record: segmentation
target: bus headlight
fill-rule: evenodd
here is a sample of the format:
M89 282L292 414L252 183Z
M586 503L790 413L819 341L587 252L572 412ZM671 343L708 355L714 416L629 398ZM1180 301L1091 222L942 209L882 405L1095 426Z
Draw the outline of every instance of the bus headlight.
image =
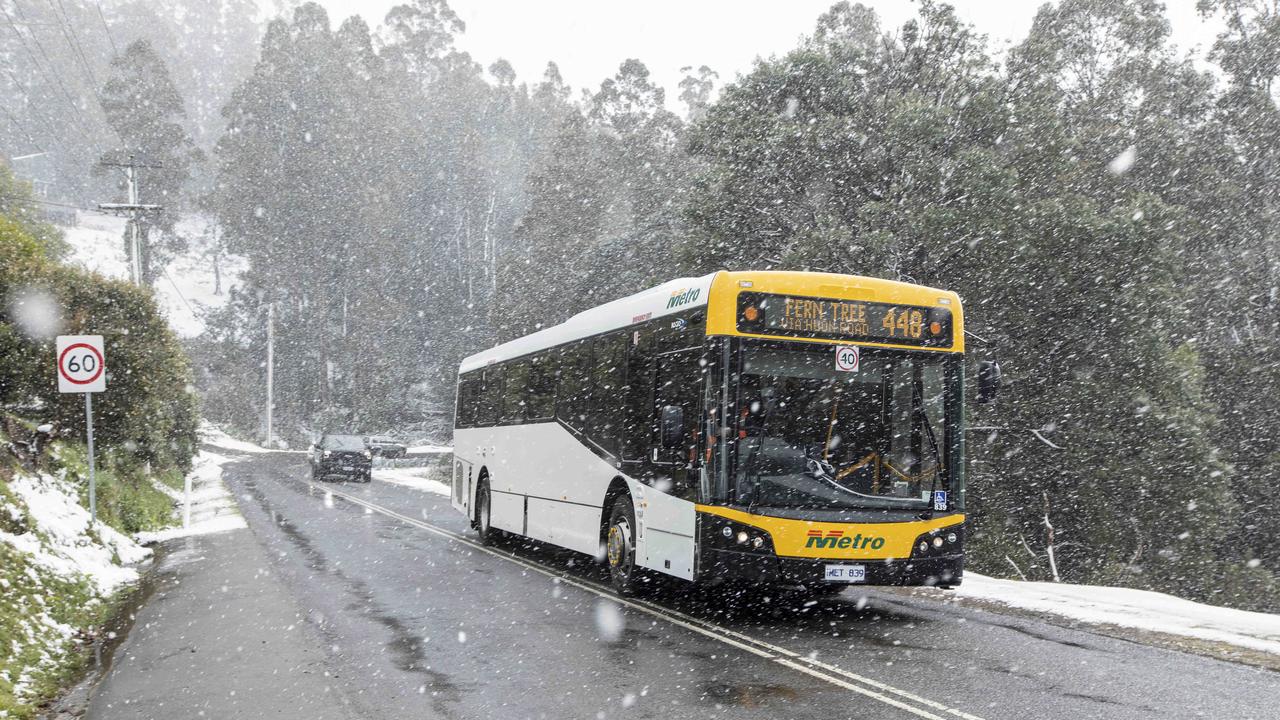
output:
M699 541L709 548L739 552L751 552L770 553L774 551L772 539L767 531L750 525L703 513L699 518Z
M917 536L912 547L912 559L947 556L953 556L961 553L964 541L964 530L962 525L955 525L933 530Z

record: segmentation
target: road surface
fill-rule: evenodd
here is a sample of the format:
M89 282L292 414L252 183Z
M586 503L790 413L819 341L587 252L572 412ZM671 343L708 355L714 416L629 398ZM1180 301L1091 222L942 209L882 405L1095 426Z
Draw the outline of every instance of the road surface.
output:
M181 542L159 568L170 584L138 613L137 623L91 700L89 718L281 717L332 718L850 718L1280 718L1280 674L1012 616L862 587L810 604L759 595L734 598L719 592L674 588L647 602L614 599L600 570L581 555L512 545L483 549L445 496L397 484L311 483L304 454L255 454L227 466L225 478L250 528Z

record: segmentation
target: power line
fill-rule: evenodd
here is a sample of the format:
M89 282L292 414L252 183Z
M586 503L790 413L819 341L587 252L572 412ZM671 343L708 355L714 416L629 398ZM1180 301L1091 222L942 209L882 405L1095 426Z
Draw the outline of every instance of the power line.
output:
M162 272L174 290L195 319L199 320L199 318L195 310L187 300L179 288L168 273L166 268L162 265L161 268Z
M84 211L85 209L75 205L42 200L26 197L6 195L0 195L0 200L10 201L22 203L26 202Z
M119 53L101 7L101 2L95 2L97 13L103 26L104 30L112 48L113 57L118 57Z
M30 103L30 99L29 94L25 86L14 73L10 66L6 66L5 70L13 82L16 90L23 93L27 98L28 102L26 107L32 110L33 116L37 108L43 117L43 121L50 135L55 135L54 139L61 142L64 145L74 145L57 133L53 133L52 130L56 125L53 121L46 108L42 105ZM35 142L29 131L24 128L24 132Z
M83 48L67 15L61 0L52 0L48 0L51 8L54 12L54 17L58 21L59 27L73 52L73 58L78 56L82 68L90 81L90 86L96 98L99 86L85 55Z
M38 152L46 152L30 133L25 126L20 123L15 115L2 103L0 103L0 111L4 112L14 126L18 128L27 138Z
M1 3L0 12L5 18L14 33L18 38L20 44L38 70L49 80L51 72L53 81L51 85L56 84L78 119L78 123L74 123L85 139L98 155L102 156L102 151L88 130L88 124L79 105L73 98L58 74L53 64L38 37L33 32L30 39L35 45L48 66L47 70L39 61L28 45L26 39L18 29L13 18ZM15 4L13 8L21 14L20 8Z

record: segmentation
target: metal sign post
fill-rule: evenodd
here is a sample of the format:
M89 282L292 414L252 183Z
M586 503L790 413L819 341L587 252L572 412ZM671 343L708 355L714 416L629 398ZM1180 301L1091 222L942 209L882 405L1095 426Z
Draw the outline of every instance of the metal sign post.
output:
M91 523L96 524L96 476L92 411L92 394L104 391L106 386L106 367L103 337L99 335L81 335L77 336L57 336L56 344L58 384L60 393L84 393L85 400L89 479L89 499Z
M85 402L89 480L89 498L91 518L91 523L96 523L96 488L94 438L92 416L92 393L84 392Z

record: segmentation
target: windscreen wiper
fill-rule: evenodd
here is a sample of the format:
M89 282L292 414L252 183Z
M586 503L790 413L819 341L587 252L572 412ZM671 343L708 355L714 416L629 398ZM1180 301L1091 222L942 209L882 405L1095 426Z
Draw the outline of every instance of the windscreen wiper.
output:
M922 391L918 383L913 382L913 394L917 404L916 409L920 416L929 440L935 463L933 467L931 482L924 519L932 519L935 508L934 499L937 486L938 478L942 468L941 456L936 438L931 422L925 409Z
M767 425L771 409L762 400L761 405L761 421L756 445L752 450L743 468L743 482L752 480L752 471L756 470L755 480L750 489L747 512L751 513L759 502L760 486L758 471L755 466L764 444L767 432Z

